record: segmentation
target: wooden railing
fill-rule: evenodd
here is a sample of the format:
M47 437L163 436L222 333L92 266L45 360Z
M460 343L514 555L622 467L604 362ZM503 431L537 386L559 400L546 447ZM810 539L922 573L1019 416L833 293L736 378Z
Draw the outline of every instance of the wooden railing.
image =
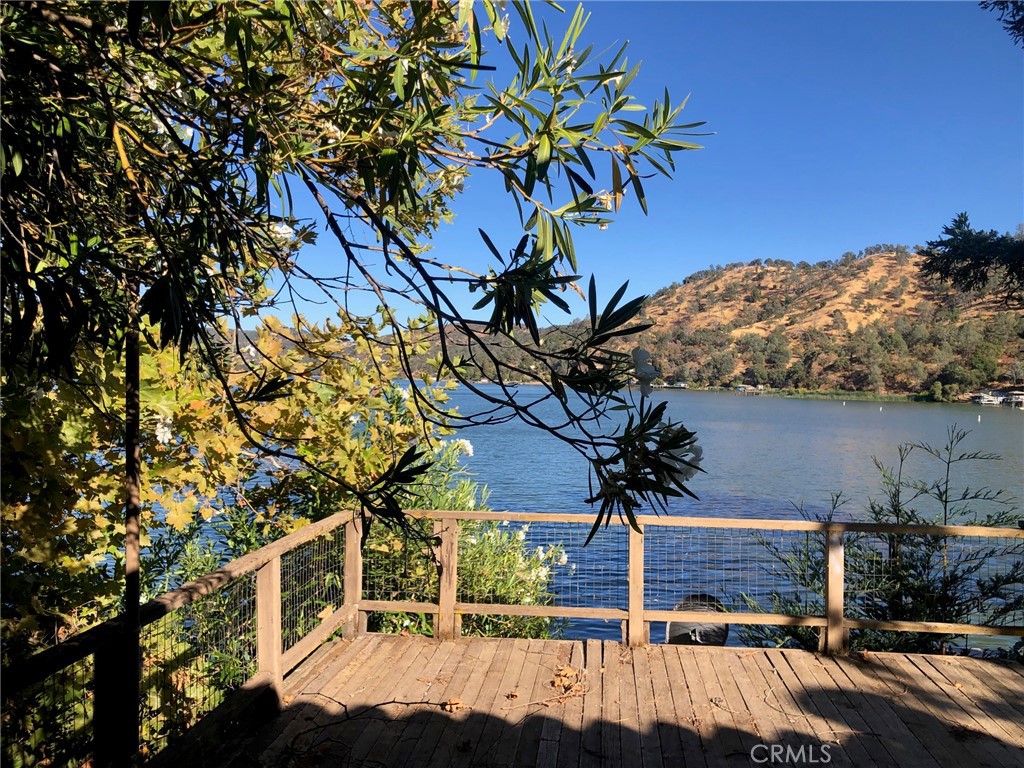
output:
M435 520L435 532L441 536L440 561L443 576L438 602L416 602L359 600L359 611L409 611L435 614L438 638L456 637L461 615L481 613L573 619L586 618L623 621L623 640L633 646L648 643L650 622L720 622L784 626L821 627L820 650L832 653L845 652L849 629L868 629L963 635L1024 636L1024 625L998 626L930 621L860 620L845 616L845 567L844 542L847 535L964 537L1013 539L1022 543L1018 558L1024 557L1024 530L978 526L935 526L704 517L637 516L639 530L628 528L627 601L622 608L600 608L456 602L455 591L458 580L457 540L460 521L500 520L525 523L566 523L588 530L594 519L589 515L546 513L476 512L410 511L409 515ZM825 578L823 615L799 615L759 612L650 609L645 606L645 531L656 527L675 529L713 529L763 531L800 531L824 536Z
M366 631L368 615L375 612L411 612L432 615L436 639L458 638L463 617L472 614L534 616L573 620L590 619L622 622L622 639L633 646L650 642L650 622L700 622L819 627L821 651L843 653L851 628L978 635L1024 636L1024 626L983 626L961 623L855 619L845 615L845 541L851 535L998 539L1020 560L1024 546L1024 530L966 526L906 526L843 522L639 516L639 529L614 529L597 535L625 537L625 578L611 605L551 603L532 605L459 600L460 527L498 521L543 529L549 543L561 539L582 542L594 519L589 515L545 513L410 511L409 516L430 522L437 543L432 554L440 573L436 591L417 600L370 599L365 593L360 518L347 511L308 526L142 606L142 625L147 626L188 606L196 605L245 578L255 579L253 606L241 599L238 610L255 612L255 668L240 692L280 692L283 678L332 635L354 636ZM768 613L755 610L720 612L648 607L644 597L651 577L644 560L653 554L651 532L657 530L677 541L699 540L710 529L726 537L743 530L762 536L775 532L812 536L822 545L826 576L822 597L823 611L815 614ZM126 734L118 724L124 701L118 701L116 677L131 674L133 665L125 660L121 625L115 620L98 626L3 671L5 704L36 694L65 671L83 664L92 678L78 683L84 690L65 697L75 709L76 724L83 706L91 736L81 741L84 747L55 747L43 758L47 765L80 765L91 757L96 765L118 764L125 760L124 744L138 743L138 734ZM310 578L342 583L341 595L317 604L315 626L298 629L288 648L283 642L290 611L287 595L300 585L282 584L282 561L325 538L333 541L340 558L322 554L310 560L321 570ZM5 733L5 763L20 764L10 757L12 733ZM55 725L55 740L66 738Z

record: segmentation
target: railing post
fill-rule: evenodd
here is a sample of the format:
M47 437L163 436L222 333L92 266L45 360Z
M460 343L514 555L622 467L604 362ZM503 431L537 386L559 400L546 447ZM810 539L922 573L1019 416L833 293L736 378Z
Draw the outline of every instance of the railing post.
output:
M139 746L139 679L141 662L138 634L129 627L117 625L108 642L97 645L94 657L94 679L95 683L93 732L94 744L94 765L104 768L117 768L136 765Z
M357 513L344 525L345 544L343 586L343 608L345 616L342 626L343 637L349 638L359 634L362 629L360 620L359 606L362 596L363 574L363 564L361 547L362 527L362 518Z
M841 654L847 651L846 633L844 626L844 531L839 527L828 525L826 529L826 553L825 603L826 623L824 641L824 651L829 654Z
M434 521L434 534L440 537L440 545L436 553L440 563L439 610L435 626L435 637L440 640L453 640L461 634L461 627L455 612L457 594L458 554L458 540L459 522L456 518Z
M644 619L644 544L643 527L639 526L639 531L630 526L628 530L628 603L627 644L634 647L645 645L648 639Z
M275 690L280 695L283 683L282 640L281 559L278 555L258 569L256 575L257 651L258 671L270 675Z

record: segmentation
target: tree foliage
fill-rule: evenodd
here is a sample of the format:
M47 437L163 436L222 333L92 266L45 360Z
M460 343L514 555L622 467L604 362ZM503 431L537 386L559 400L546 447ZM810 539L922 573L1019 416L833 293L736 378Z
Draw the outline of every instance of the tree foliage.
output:
M1013 39L1015 43L1024 47L1024 3L1019 0L983 0L979 4L981 8L985 10L998 12L999 20L1007 32Z
M1005 234L1001 235L994 230L984 231L971 229L967 213L960 213L943 230L943 238L929 242L922 252L924 259L921 267L923 274L943 280L963 291L989 291L999 296L1009 305L1024 306L1024 240Z
M562 38L553 38L528 2L513 2L514 24L493 2L448 4L379 0L349 3L276 1L221 3L23 3L3 6L3 373L9 386L27 389L58 378L87 394L103 383L83 359L119 354L125 337L146 317L154 342L202 372L250 446L329 480L363 509L400 521L401 488L421 472L415 448L379 468L319 463L303 425L261 421L260 409L316 379L338 351L302 320L276 334L299 350L305 366L278 366L275 342L254 344L249 356L237 332L245 319L281 315L314 301L329 305L343 322L337 338L358 346L370 366L413 381L412 403L426 424L452 418L415 377L411 357L426 325L407 319L409 303L426 313L442 342L433 375L472 388L485 404L479 412L454 416L457 425L519 418L547 430L589 458L603 517L636 508L636 478L647 477L643 491L661 499L680 493L679 482L659 470L665 425L609 434L599 419L629 379L630 357L608 348L608 341L635 332L640 304L618 292L601 308L590 284L590 321L572 341L551 349L541 345L536 318L542 304L568 310L562 292L574 289L580 262L572 237L577 227L607 227L629 196L646 211L645 177L673 172L676 152L698 148L669 95L644 108L628 92L639 71L620 50L602 58L582 42L587 16L581 7L570 15ZM481 231L482 271L432 256L429 239L451 215L450 203L474 173L501 180L523 235L502 248ZM565 408L560 425L542 425L509 382L530 379ZM468 359L491 359L498 390L477 387L444 341L454 335ZM521 348L531 364L511 369L487 351L495 337ZM475 290L490 315L478 318L456 308L459 290ZM332 263L314 270L302 248L328 240ZM351 308L356 294L372 296L379 308L361 316ZM503 51L506 68L491 76L489 62ZM625 468L609 457L642 457ZM233 365L253 374L242 386ZM101 413L106 390L89 404ZM525 342L511 332L518 327L530 332ZM356 482L353 470L376 473Z
M299 348L282 343L282 324L268 319L268 326L252 336L225 375L232 390L249 391L264 385L271 372L292 377L289 396L251 404L248 425L266 436L258 451L225 406L223 391L216 382L179 363L175 349L145 348L142 360L142 495L148 502L141 520L146 563L142 591L152 597L174 586L186 575L181 570L184 551L194 539L213 541L213 533L226 526L224 550L240 555L308 522L358 504L358 493L372 493L374 483L389 482L395 465L416 444L431 457L444 430L425 424L407 404L407 392L391 382L400 375L396 352L379 345L377 366L370 363L365 344L345 341L349 328L340 321L307 327L308 338L324 353L315 377L303 374L311 363ZM47 645L107 617L118 607L118 577L123 576L125 526L119 511L124 486L117 469L125 462L119 420L108 416L124 393L124 371L113 352L77 364L86 375L79 384L54 379L46 386L22 392L11 386L4 388L2 473L3 617L5 655L27 645ZM427 498L444 473L418 471L419 495ZM446 385L436 385L423 393L436 401L446 398ZM273 358L274 365L251 363L258 347ZM298 449L315 471L288 458ZM349 491L329 479L336 474L356 490Z

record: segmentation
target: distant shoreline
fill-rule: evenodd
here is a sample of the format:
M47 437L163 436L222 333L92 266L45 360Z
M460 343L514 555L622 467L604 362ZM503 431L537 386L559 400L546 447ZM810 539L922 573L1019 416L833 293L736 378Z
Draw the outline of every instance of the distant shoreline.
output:
M725 394L748 397L764 397L815 400L839 400L857 402L886 402L928 404L937 403L921 394L909 393L902 394L863 391L821 390L763 389L759 390L749 387L744 391L729 387L712 387L661 385L654 385L655 391L692 392L703 392ZM955 401L943 401L939 404L951 405L960 404L972 404L972 394L966 393ZM508 386L527 387L543 387L541 382L531 381L529 382L507 382ZM494 382L482 380L475 384L494 384Z

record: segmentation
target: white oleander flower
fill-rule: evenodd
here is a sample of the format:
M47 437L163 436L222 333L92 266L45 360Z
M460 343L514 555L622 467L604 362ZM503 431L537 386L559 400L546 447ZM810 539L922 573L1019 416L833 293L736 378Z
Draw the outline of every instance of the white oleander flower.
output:
M563 551L560 555L557 561L559 565L563 566L568 563L568 559L567 554Z
M161 417L157 422L155 430L155 435L158 442L165 445L170 443L173 438L172 425L171 418Z
M543 545L537 547L536 554L537 558L542 559L545 557L545 550Z
M294 228L283 222L278 222L271 228L271 233L274 240L283 245L289 245L293 240L295 235Z
M642 395L649 395L653 393L652 382L661 374L650 362L652 355L647 351L639 347L632 350L632 355L634 363L634 375L640 385L640 390Z
M516 532L516 539L519 541L524 541L526 536L526 531L525 527Z
M465 455L471 457L474 455L474 450L472 444L468 439L461 438L452 441L452 443L457 449L459 451Z

